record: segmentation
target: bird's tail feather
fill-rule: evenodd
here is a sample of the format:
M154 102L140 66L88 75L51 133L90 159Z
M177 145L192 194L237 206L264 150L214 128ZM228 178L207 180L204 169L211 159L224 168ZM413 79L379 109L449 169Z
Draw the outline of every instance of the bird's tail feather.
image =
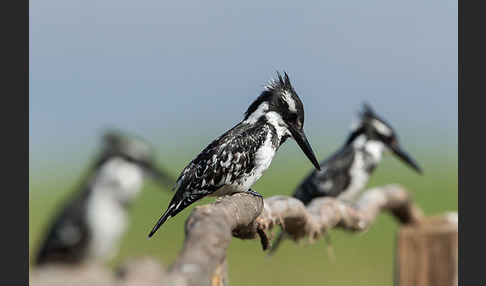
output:
M149 234L148 237L148 238L152 237L155 233L162 225L165 221L173 215L173 210L174 210L176 206L173 202L160 218Z
M268 256L272 256L278 248L280 244L286 236L287 236L285 231L280 231L280 232L277 237L275 241L270 249L268 253Z

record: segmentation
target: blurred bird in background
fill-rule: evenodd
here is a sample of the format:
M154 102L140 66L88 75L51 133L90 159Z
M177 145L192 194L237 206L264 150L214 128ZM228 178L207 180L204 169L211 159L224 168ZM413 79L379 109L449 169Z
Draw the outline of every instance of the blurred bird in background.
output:
M303 130L304 120L304 106L291 84L286 72L283 77L277 73L278 78L271 81L260 95L249 107L245 113L244 119L234 127L215 140L184 168L176 183L176 192L168 207L149 234L150 238L167 219L174 216L191 204L206 196L213 195L220 196L240 192L247 192L257 196L262 196L250 188L262 175L264 171L268 168L279 147L290 137L294 138L304 153L317 169L319 169L318 162Z
M390 124L376 114L368 104L363 104L363 108L360 114L360 121L352 130L345 143L338 151L320 163L321 169L312 171L301 183L294 192L293 196L301 201L306 205L310 203L314 198L323 197L335 197L347 201L352 201L355 197L366 185L370 176L380 162L384 151L388 150L400 159L415 171L422 175L422 170L412 157L403 150L399 143L397 134ZM285 236L285 232L281 231L277 237L273 245L269 251L269 255L273 255Z
M64 203L60 212L54 218L46 233L45 237L35 258L34 265L40 266L52 263L62 263L74 265L93 260L98 261L105 261L116 255L121 237L127 228L129 217L128 208L137 197L142 188L145 177L150 177L166 187L174 183L170 175L158 168L155 163L154 151L148 143L138 138L126 136L117 131L110 131L104 134L104 146L77 192Z

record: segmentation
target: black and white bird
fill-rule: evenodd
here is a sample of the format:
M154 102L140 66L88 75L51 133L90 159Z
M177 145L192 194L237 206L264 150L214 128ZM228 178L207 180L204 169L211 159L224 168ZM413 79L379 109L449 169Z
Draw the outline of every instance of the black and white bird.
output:
M420 174L423 172L413 158L405 152L400 145L396 133L390 124L376 114L369 105L364 104L359 123L354 127L343 146L331 156L320 163L321 170L311 172L301 183L294 192L293 196L301 201L306 205L310 203L314 198L321 197L335 197L347 201L352 201L355 197L366 185L370 176L380 162L384 151L388 150L399 158L414 170ZM268 254L274 253L285 236L285 232L281 232L277 237Z
M231 129L215 140L184 168L176 182L175 188L176 192L167 209L150 232L150 238L167 219L174 216L191 204L206 196L220 196L240 192L247 192L262 197L250 188L258 180L269 166L278 149L289 137L293 137L310 161L319 169L319 165L303 130L304 120L304 106L291 84L286 72L283 77L277 72L278 78L266 85L262 93L249 107L245 113L243 120Z
M175 180L155 166L153 150L147 143L141 140L124 136L117 132L107 132L104 137L104 148L85 178L82 182L80 189L69 198L52 222L48 229L45 237L35 258L34 264L38 266L48 265L52 263L79 264L88 261L105 261L115 255L118 249L118 244L128 225L129 214L127 209L141 191L144 178L148 175L165 186L172 185Z

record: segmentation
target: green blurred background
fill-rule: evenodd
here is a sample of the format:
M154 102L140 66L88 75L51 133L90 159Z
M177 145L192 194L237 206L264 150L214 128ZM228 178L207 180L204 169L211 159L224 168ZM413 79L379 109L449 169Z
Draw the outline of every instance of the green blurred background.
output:
M322 239L311 245L304 241L299 244L288 241L284 242L275 256L270 258L263 253L258 240L242 241L234 238L228 252L230 281L232 285L284 285L330 283L334 285L392 285L393 273L393 254L397 225L391 216L382 213L368 232L357 234L340 231L332 231L331 236L336 257L334 264L328 257L325 243ZM427 214L436 214L446 211L457 210L458 179L457 174L457 155L455 150L441 150L428 154L417 152L413 154L425 169L425 176L418 176L389 154L375 172L369 186L377 186L390 183L400 183L410 190L414 198ZM182 246L184 221L189 213L189 209L169 221L152 240L147 240L146 235L170 199L172 194L159 188L151 182L147 182L142 195L133 208L132 225L124 240L119 254L112 265L127 258L145 254L157 257L167 265L174 260ZM76 180L57 177L57 180L48 179L31 183L30 203L29 248L32 253L40 236L55 208L76 184ZM312 167L299 152L291 152L286 156L277 156L269 170L256 185L255 189L267 196L290 193L292 189ZM164 162L171 165L174 174L183 167L184 162L170 156L164 156ZM288 144L281 153L297 148L296 144ZM323 149L320 154L329 153L330 149ZM204 199L201 203L208 203L213 199ZM54 174L60 171L52 170Z
M425 174L420 177L391 156L386 156L369 183L369 187L398 182L410 190L418 203L428 215L457 209L458 182L457 171L457 0L406 1L368 0L333 1L249 0L245 1L73 0L29 1L29 136L29 249L32 254L43 231L56 208L69 193L75 190L89 163L99 150L100 136L106 128L112 127L143 137L155 146L160 164L175 176L208 143L241 120L243 113L275 71L285 69L305 106L305 130L320 161L328 156L344 142L353 118L363 101L368 101L376 111L394 126L404 147L423 167ZM271 260L262 252L258 241L233 240L228 253L231 285L364 285L392 285L393 269L393 249L397 226L389 216L382 214L368 232L357 235L339 231L331 232L337 261L330 263L324 241L309 245L286 241ZM132 224L114 264L128 257L147 254L159 257L166 265L173 261L182 245L184 221L190 209L173 218L149 241L146 234L169 202L171 193L148 182L133 208ZM312 167L293 141L288 141L279 151L270 168L255 186L255 190L267 196L290 193Z

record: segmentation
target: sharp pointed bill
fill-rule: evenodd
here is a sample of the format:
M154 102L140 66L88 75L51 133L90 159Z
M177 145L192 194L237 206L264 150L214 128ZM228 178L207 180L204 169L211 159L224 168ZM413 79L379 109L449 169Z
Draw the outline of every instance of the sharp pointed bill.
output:
M329 196L349 201L353 200L360 191L364 189L371 175L381 160L383 152L388 149L395 155L416 171L422 173L421 169L414 159L401 148L396 134L391 125L377 115L373 110L370 105L364 104L358 120L353 126L350 134L344 145L328 158L321 162L321 171L313 171L304 179L294 192L293 196L306 204L310 203L314 198ZM270 252L270 254L275 252L286 233L281 231Z
M418 164L407 152L402 149L401 149L400 145L396 144L391 144L389 147L393 153L394 154L399 158L406 164L418 173L423 175L423 172L421 168Z
M369 128L368 135L371 140L379 141L384 144L387 149L388 149L395 155L419 174L422 174L422 170L416 161L405 151L401 147L398 140L398 137L395 132L391 125L384 120L376 114L369 104L365 103L363 106L363 111L362 116L364 121L368 122Z
M294 138L304 153L315 166L319 168L313 151L303 131L304 121L304 106L291 84L286 72L283 77L279 73L276 78L268 83L260 95L251 104L245 113L242 121L211 143L193 160L184 168L176 183L176 192L168 207L149 234L150 238L167 219L174 216L191 204L206 196L219 196L239 192L247 192L257 194L249 189L263 174L269 167L279 147L290 137Z
M318 171L321 169L319 164L311 147L309 143L303 130L299 130L290 125L289 129L293 137L304 153L311 162L315 167Z

